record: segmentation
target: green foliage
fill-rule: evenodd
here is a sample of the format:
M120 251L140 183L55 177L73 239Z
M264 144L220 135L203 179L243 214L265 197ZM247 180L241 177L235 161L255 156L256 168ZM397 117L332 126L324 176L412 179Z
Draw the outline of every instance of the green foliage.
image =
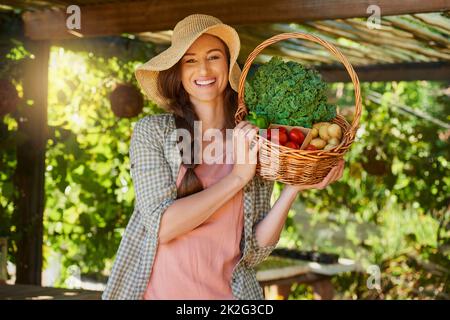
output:
M260 66L253 77L245 83L245 102L249 109L259 114L267 114L270 123L297 126L301 126L311 128L313 123L332 120L336 115L336 107L327 103L327 85L321 78L320 74L315 70L306 68L300 64L292 61L284 62L278 57L273 57L269 62Z
M355 142L345 157L346 165L343 178L326 189L301 192L298 201L290 212L280 245L337 253L358 262L362 266L360 271L338 276L334 279L341 297L353 299L404 298L449 298L450 224L450 213L447 206L450 202L449 153L448 129L436 121L448 122L449 111L448 90L444 83L412 82L363 84L364 107L359 131ZM367 289L367 266L375 264L381 269L381 290ZM338 105L343 107L343 113L348 113L345 107L353 104L351 85L337 84L334 89L344 90ZM421 110L434 118L418 116L412 112ZM373 170L381 165L383 170Z
M16 233L15 223L13 220L13 213L15 209L14 199L17 198L17 191L13 183L14 172L16 165L16 144L17 136L15 129L17 126L15 120L8 116L6 116L0 123L0 237L8 237L8 254L12 262L16 261L14 255L17 238Z
M310 300L314 299L314 295L312 287L305 284L302 284L296 283L292 285L291 289L291 293L288 298L290 300Z
M114 57L108 58L99 57L92 54L78 54L59 48L53 48L50 57L51 66L49 78L54 80L49 85L49 113L50 137L46 158L46 188L47 200L45 214L45 244L49 253L53 252L62 253L64 268L74 265L79 267L82 273L101 274L110 268L112 259L116 252L126 224L133 211L134 194L129 172L128 150L133 124L137 119L116 119L111 110L108 96L116 82L135 83L134 70L139 61L123 61ZM160 111L154 104L147 102L143 111L150 114Z
M19 239L20 235L16 229L15 204L18 194L14 184L14 173L16 165L16 146L22 142L24 137L17 130L18 125L17 122L19 111L25 107L23 100L19 105L17 111L0 119L0 237L8 237L8 254L10 261L15 262L15 253L17 249L16 243ZM21 17L15 13L8 14L2 13L0 16L0 41L0 79L7 79L15 85L20 97L23 97L21 82L23 75L23 63L31 56L24 46L23 41L23 34Z
M22 20L20 15L13 13L0 13L0 79L5 78L20 80L23 75L22 61L29 56L29 52L24 48L23 25Z
M134 194L129 174L128 146L135 119L117 119L111 111L108 96L116 82L135 83L134 70L137 64L145 61L152 50L142 51L135 43L132 56L140 60L125 60L114 57L103 57L90 52L76 54L61 47L53 47L50 53L48 107L48 139L45 176L46 206L44 213L44 269L52 256L62 256L62 268L59 284L64 286L68 266L77 265L83 274L100 275L108 271L127 222L133 210ZM6 116L0 124L0 236L9 236L9 260L14 263L20 231L15 228L14 204L16 191L13 180L16 161L15 148L22 141L17 129L17 120L21 111L17 115ZM20 41L9 41L7 49L2 50L6 59L2 60L2 72L13 78L22 97L21 82L24 76L20 69L22 61L29 56ZM162 111L157 106L147 101L143 111L150 114Z

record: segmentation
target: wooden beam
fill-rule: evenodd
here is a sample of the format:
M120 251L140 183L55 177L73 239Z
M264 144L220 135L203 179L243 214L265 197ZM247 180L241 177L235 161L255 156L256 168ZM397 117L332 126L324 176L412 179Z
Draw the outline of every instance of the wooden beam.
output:
M359 17L367 17L372 14L366 12L369 5L377 5L381 8L381 16L445 11L450 10L450 0L429 0L425 1L409 0L375 0L371 1L363 0L288 0L268 1L262 5L261 0L193 0L149 1L126 1L103 4L81 6L81 30L74 30L83 36L94 36L151 31L156 31L172 29L178 21L190 14L197 13L204 13L218 17L227 24L238 25L265 23L299 22L330 19L335 19ZM45 10L24 13L25 33L30 39L41 40L62 39L76 37L66 27L66 17L68 16L64 10Z
M84 290L76 289L68 289L49 287L44 287L32 285L24 285L17 284L13 285L4 285L0 286L0 300L74 300L101 300L101 291Z
M23 82L24 96L24 101L32 101L32 106L23 106L18 125L18 132L22 138L18 141L17 152L17 163L14 180L19 193L16 203L17 231L19 235L16 262L17 269L16 283L41 285L43 228L43 217L45 193L44 184L45 162L45 154L47 138L47 102L49 45L48 41L28 41L25 48L32 53L34 57L26 62Z
M428 63L405 63L354 67L360 81L361 82L390 81L413 81L418 80L441 81L450 81L450 63L446 62L432 62ZM350 78L346 70L340 67L330 67L320 67L316 68L327 82L351 82Z

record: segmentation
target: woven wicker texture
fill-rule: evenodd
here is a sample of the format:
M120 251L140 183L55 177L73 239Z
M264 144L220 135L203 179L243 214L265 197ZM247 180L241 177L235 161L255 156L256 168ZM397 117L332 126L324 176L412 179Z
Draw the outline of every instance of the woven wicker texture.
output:
M311 41L320 44L332 53L345 67L353 83L355 98L355 111L353 120L350 125L343 116L338 114L337 117L330 122L338 124L341 127L343 134L340 144L334 148L329 150L320 150L310 151L293 149L273 143L265 138L258 135L256 139L262 139L260 148L256 173L265 179L279 181L283 183L294 185L302 185L313 184L321 182L331 169L344 155L354 141L356 132L358 128L362 109L361 93L359 80L352 66L347 59L336 47L324 40L316 36L309 34L294 32L296 33L281 33L266 40L256 47L249 55L243 68L239 83L238 94L238 108L234 118L237 125L247 115L248 111L244 101L244 90L245 80L253 61L262 50L274 43L291 38L297 38Z

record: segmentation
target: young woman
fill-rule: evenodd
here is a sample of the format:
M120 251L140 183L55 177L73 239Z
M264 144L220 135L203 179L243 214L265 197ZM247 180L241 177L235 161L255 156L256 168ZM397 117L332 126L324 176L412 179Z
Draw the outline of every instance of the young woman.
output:
M290 208L300 190L311 188L323 188L342 176L343 163L338 164L320 184L309 186L285 186L274 206L270 206L273 183L256 176L256 155L260 146L252 141L259 130L245 120L234 126L234 116L237 106L237 92L240 70L236 61L240 47L239 37L236 31L216 18L206 15L195 14L185 18L174 27L171 47L137 69L136 74L139 83L149 97L169 112L143 118L135 125L130 147L131 172L136 196L135 209L123 236L107 286L103 294L103 299L263 299L263 292L256 279L254 267L269 255L277 243ZM190 147L201 141L202 150L210 145L202 137L210 128L224 133L226 129L233 134L224 137L218 145L222 147L212 161L194 161L205 157L200 152L180 150L177 132L183 129L193 137Z

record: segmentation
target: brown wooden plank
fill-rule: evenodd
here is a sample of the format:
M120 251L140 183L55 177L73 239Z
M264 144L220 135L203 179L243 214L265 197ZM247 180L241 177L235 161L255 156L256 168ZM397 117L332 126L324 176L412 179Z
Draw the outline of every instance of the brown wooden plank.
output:
M17 297L24 297L28 295L33 295L38 294L45 291L46 289L42 287L38 286L24 285L4 285L0 286L0 299L10 298Z
M418 80L441 81L446 81L450 80L450 62L431 62L429 63L405 63L365 66L355 67L355 70L361 82L388 81L413 81ZM351 82L350 78L348 74L343 68L337 67L317 67L316 69L321 73L324 79L328 82Z
M44 287L29 285L22 285L0 285L0 300L23 300L38 299L45 300L49 299L56 300L97 300L101 299L101 292L97 291L74 289L68 289L48 287Z
M320 275L315 273L307 272L309 273L302 274L287 278L270 280L266 281L259 281L260 286L281 285L287 285L291 284L295 282L300 283L304 283L306 284L321 280L327 278L327 276Z
M49 288L42 287L38 286L26 285L7 285L3 286L0 286L0 299L25 299L38 296L45 295L52 295L49 292Z
M24 95L24 101L32 101L32 105L22 109L20 116L23 120L18 123L18 132L23 138L17 145L17 163L14 180L18 190L19 198L15 199L18 219L17 231L18 235L17 268L17 276L16 283L41 285L44 197L45 152L47 139L47 107L48 75L49 41L28 41L25 46L33 55L32 59L28 58L25 64L25 75L23 83Z
M226 23L234 25L283 22L295 22L371 16L367 11L369 3L365 0L289 0L267 1L263 6L260 0L218 0L214 1L202 0L175 0L171 1L126 1L115 3L81 6L81 30L75 30L84 36L94 36L153 31L172 29L177 22L189 14L200 12L218 17ZM26 12L23 16L25 24L25 32L28 37L35 40L72 38L76 37L67 30L65 20L67 15L64 10L46 10L35 12ZM430 0L426 1L406 0L373 0L370 4L380 6L381 16L444 11L450 10L450 0Z

